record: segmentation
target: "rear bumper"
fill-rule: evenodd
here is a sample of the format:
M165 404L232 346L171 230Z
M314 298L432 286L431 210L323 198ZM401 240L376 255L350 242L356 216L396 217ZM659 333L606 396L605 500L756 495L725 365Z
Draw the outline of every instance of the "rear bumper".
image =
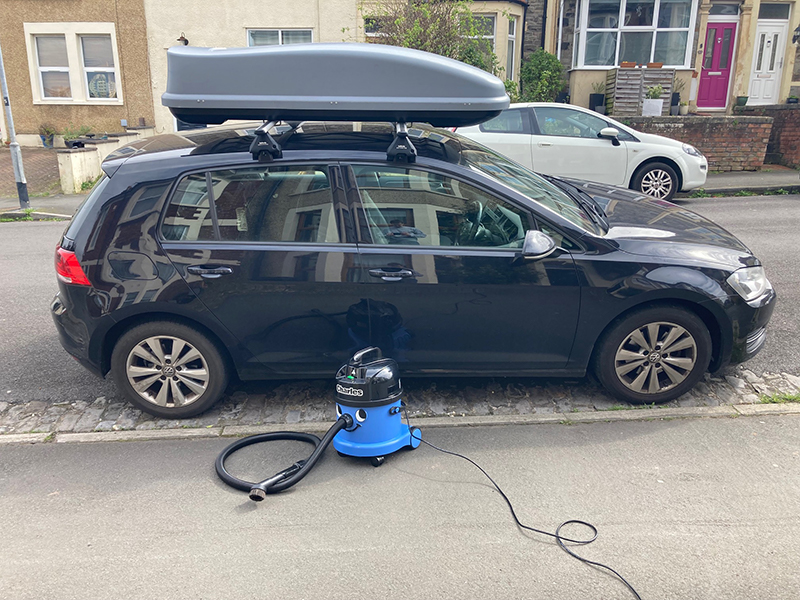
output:
M59 336L59 340L64 350L95 375L104 376L99 352L93 352L93 339L94 329L90 329L94 319L86 317L86 291L70 289L66 291L62 288L56 295L51 303L50 310ZM63 286L75 289L78 286Z

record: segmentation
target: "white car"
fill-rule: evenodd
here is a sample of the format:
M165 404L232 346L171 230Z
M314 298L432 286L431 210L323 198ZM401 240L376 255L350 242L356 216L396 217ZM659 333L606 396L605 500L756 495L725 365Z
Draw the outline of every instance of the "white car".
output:
M677 191L686 191L705 185L708 168L707 159L693 146L661 136L638 132L608 117L581 107L554 103L522 103L512 105L495 118L479 125L456 128L457 132L494 150L539 173L628 187L663 200L670 200Z

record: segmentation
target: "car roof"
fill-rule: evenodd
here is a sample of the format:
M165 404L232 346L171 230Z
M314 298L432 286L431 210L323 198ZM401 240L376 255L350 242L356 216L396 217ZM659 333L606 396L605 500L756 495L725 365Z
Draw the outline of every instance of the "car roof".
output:
M109 154L103 163L105 172L114 171L124 163L134 164L142 162L186 159L193 156L224 155L247 153L254 138L254 131L261 123L240 124L189 130L171 134L158 135L131 143ZM294 133L289 125L280 127L272 135L284 151L292 154L296 151L377 153L386 159L386 152L394 138L392 125L387 123L321 122L303 122ZM436 129L426 124L414 124L407 130L419 156L458 164L463 147L479 147L469 140L444 129Z

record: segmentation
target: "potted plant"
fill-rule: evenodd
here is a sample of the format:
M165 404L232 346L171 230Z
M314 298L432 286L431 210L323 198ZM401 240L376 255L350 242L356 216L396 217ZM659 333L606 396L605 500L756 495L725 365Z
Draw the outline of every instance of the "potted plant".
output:
M661 116L663 109L663 100L661 97L663 93L663 87L659 85L648 87L645 94L645 98L642 103L642 116Z
M679 106L679 114L683 116L688 115L688 102L682 101Z
M57 132L56 128L52 125L48 123L43 123L45 124L40 125L38 130L40 138L44 147L47 148L53 148L53 144L54 136Z
M746 106L748 100L748 96L744 95L740 96L736 96L736 106Z
M62 135L67 148L80 148L84 147L84 143L78 139L89 133L88 132L92 129L90 127L83 125L76 127L70 122L68 126L63 130Z
M787 104L797 104L800 100L800 98L797 97L799 96L791 95L787 97Z
M601 114L605 114L605 82L600 81L592 84L593 93L589 94L589 108Z

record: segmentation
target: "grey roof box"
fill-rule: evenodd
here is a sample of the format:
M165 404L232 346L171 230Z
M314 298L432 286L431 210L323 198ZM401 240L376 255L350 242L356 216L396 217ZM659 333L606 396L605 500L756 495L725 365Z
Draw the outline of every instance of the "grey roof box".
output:
M437 126L465 126L480 123L497 115L510 104L501 80L479 69L451 59L420 51L376 44L322 43L246 48L200 48L179 46L168 49L168 83L162 101L180 121L201 124L219 124L229 119L303 121L309 120L352 121L425 122Z

